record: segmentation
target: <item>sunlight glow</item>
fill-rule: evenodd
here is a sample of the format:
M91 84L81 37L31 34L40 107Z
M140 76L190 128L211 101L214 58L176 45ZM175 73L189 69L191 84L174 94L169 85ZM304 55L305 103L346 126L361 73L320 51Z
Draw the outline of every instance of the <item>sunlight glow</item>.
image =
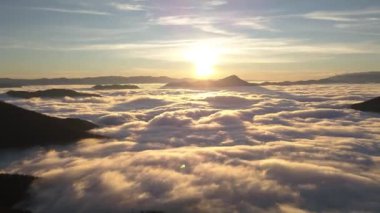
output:
M218 58L220 53L217 48L214 47L208 44L200 43L191 47L185 54L186 59L192 63L194 65L195 69L195 73L198 78L206 78L212 75L215 71L214 67L217 63Z

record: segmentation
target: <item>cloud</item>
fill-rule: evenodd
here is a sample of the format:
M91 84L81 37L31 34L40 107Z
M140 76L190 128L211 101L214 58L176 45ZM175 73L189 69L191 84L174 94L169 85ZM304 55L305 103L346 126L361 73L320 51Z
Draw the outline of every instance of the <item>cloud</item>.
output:
M224 5L228 3L228 1L224 0L208 0L207 2L206 0L206 5L211 6L219 6Z
M174 113L166 112L154 117L153 119L149 121L148 125L154 127L158 127L158 128L170 126L177 127L181 127L190 125L192 121L190 118L182 117L180 117Z
M158 19L161 24L166 27L177 26L184 26L210 33L211 38L205 39L194 38L188 39L150 40L127 42L112 42L107 39L103 41L90 42L85 44L69 44L62 45L55 43L48 45L42 45L30 43L15 43L11 42L0 46L0 48L23 49L43 51L66 52L82 52L87 54L91 54L95 51L102 51L111 54L121 54L125 57L131 57L138 60L138 64L143 69L156 69L156 65L164 62L169 63L176 67L181 65L188 66L188 60L186 56L189 50L193 49L201 44L208 44L215 48L218 53L220 66L247 66L250 64L284 64L299 63L300 56L306 60L302 62L318 60L329 62L334 58L340 57L343 55L367 55L376 54L380 49L379 43L373 42L368 43L358 42L352 42L349 44L336 42L328 43L317 43L313 41L284 38L250 38L249 36L232 33L224 27L220 28L218 22L212 18L211 19L191 16L180 16L177 20L175 15L169 17L163 17ZM141 63L147 59L150 63ZM114 37L112 33L106 37ZM152 18L151 22L155 23Z
M134 118L130 115L126 114L108 114L99 118L98 123L105 125L120 125L127 122L127 121L132 119Z
M115 110L121 110L136 109L151 108L165 105L170 103L170 101L163 100L151 97L139 97L126 101L128 102L118 104L113 107L112 109Z
M375 9L370 8L368 9L359 10L347 11L318 11L305 14L304 17L310 19L329 21L342 22L353 22L358 21L371 20L371 16L378 15L380 14L380 9L374 8Z
M165 17L160 17L156 20L157 24L162 25L208 25L215 22L213 19L195 16L163 16Z
M63 117L77 117L90 120L102 126L95 132L113 137L105 140L86 140L67 146L4 152L0 152L1 172L14 172L34 175L42 177L31 187L31 201L24 205L34 212L106 212L145 211L152 210L170 212L312 212L356 211L375 212L380 208L380 181L378 173L379 164L380 116L359 112L347 108L350 104L367 99L380 90L378 85L327 85L270 86L207 91L203 90L161 89L142 86L142 90L114 92L99 91L103 99L69 99L57 100L43 99L21 100L0 96L2 100L30 109ZM72 86L77 90L87 90L84 86ZM38 87L27 87L32 91Z
M235 34L219 28L215 25L220 25L220 19L218 18L208 17L193 15L180 15L178 16L168 16L160 17L155 20L151 20L155 23L159 25L170 26L188 26L209 33L217 34L222 35L233 35Z
M111 7L112 6L117 9L119 10L128 11L143 11L147 9L142 5L140 4L135 4L121 3L111 3Z
M100 11L90 10L86 10L68 9L59 8L41 7L32 7L28 9L43 11L51 12L64 13L74 14L89 15L96 15L105 16L112 15L109 13Z
M242 107L242 108L251 106L253 103L257 102L256 100L248 99L243 97L237 96L211 96L213 97L208 97L203 100L206 101L211 105L217 108L237 108Z
M252 18L242 18L236 19L235 23L233 23L237 26L256 30L271 31L273 32L278 31L268 26L269 22L270 22L268 18L262 17L254 17Z
M307 210L358 209L371 210L371 203L378 201L377 194L380 189L375 179L363 174L355 174L358 168L354 167L347 168L325 165L316 165L313 161L298 163L294 160L282 160L277 158L283 156L282 152L288 149L302 151L306 148L278 143L253 147L248 146L223 148L202 148L172 149L131 153L119 150L106 158L86 158L90 153L73 153L74 156L59 157L58 153L51 152L36 159L34 169L46 179L34 185L33 201L40 204L32 210L63 212L69 210L82 209L86 211L102 212L106 209L116 212L121 212L127 209L160 210L167 212L205 212L256 211L262 212L269 211L278 211L278 204L286 204L299 205L295 208ZM66 169L53 168L54 165L61 165ZM360 199L361 203L353 202ZM340 191L346 192L341 195Z

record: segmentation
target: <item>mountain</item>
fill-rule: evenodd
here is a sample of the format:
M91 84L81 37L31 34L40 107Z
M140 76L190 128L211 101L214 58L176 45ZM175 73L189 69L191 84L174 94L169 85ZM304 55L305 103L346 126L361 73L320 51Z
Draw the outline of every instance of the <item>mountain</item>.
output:
M176 81L185 80L186 79L179 79L162 76L157 77L149 76L134 76L130 77L116 76L103 76L101 77L74 78L57 78L25 79L18 79L4 78L0 78L0 85L11 86L15 87L16 86L44 85L87 85L110 84L121 84L138 83L142 84L147 83L167 83Z
M351 105L351 108L357 110L368 112L375 112L380 113L380 97L378 97L361 103Z
M255 85L241 79L237 76L236 75L232 75L223 79L217 80L193 80L174 82L166 84L163 88L211 88L230 87L251 86Z
M0 88L11 88L20 87L21 85L10 84L2 83L1 85L0 83Z
M27 192L29 188L33 181L38 178L32 176L13 174L0 174L0 212L5 213L28 213L29 211L22 210L18 209L13 209L14 205L28 198L28 194Z
M50 89L48 90L43 90L31 92L25 91L14 91L12 90L7 92L6 94L13 97L22 98L26 99L38 97L41 98L54 98L73 97L101 97L101 96L97 94L87 93L83 93L77 92L73 90L63 89Z
M0 136L0 149L5 148L23 148L35 146L40 146L60 144L64 144L86 138L97 138L102 137L86 132L97 127L98 126L90 122L78 119L70 118L65 119L52 117L35 112L23 109L19 107L0 101L0 127L1 131Z
M111 90L128 89L139 89L141 88L135 85L119 85L115 84L117 85L97 85L93 87L92 88L96 90Z
M129 77L119 76L102 76L100 77L74 78L52 78L30 79L22 79L0 78L0 87L17 87L21 86L42 85L89 85L112 84L130 84L159 83L165 84L175 82L183 82L192 81L191 79L185 78L172 78L164 76L155 77L153 76L133 76ZM380 83L380 71L374 71L372 72L366 72L354 73L338 75L332 77L316 80L300 81L270 82L264 82L259 85L285 85L308 84L317 84L340 83Z
M376 83L380 83L380 71L372 71L374 72L369 72L351 73L338 75L322 79L317 80L295 81L273 82L265 82L260 84L258 84L263 86L268 85L278 85L282 86L289 85L298 85L319 84L334 84L338 83L343 84L357 84Z
M380 71L375 71L371 72L353 73L351 73L338 75L324 79L333 82L342 83L340 82L349 83L380 83Z

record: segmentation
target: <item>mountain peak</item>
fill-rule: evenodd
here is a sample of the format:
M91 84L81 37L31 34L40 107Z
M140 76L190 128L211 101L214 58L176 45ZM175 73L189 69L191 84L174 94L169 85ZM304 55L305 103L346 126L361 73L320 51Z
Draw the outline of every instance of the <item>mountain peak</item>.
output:
M247 83L249 82L243 80L236 75L232 75L217 81L217 83L227 86L243 86L250 85L250 83Z
M231 75L222 79L219 80L243 80L236 75Z

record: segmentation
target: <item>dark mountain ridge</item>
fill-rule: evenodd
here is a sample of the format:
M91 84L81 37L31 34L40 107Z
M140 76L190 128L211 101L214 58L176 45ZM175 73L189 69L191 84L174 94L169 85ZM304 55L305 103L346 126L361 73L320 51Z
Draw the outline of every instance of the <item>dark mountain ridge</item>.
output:
M30 92L28 91L16 91L12 90L7 92L6 94L12 97L28 99L37 97L42 98L53 98L74 97L101 97L100 95L91 93L84 93L66 89L49 89L47 90L42 90Z
M132 85L118 84L114 84L110 85L96 85L92 87L92 89L99 90L112 90L129 89L139 89L141 88L136 85Z
M1 131L0 136L0 149L7 148L25 148L35 146L58 145L65 144L86 138L99 138L100 136L87 132L92 129L97 128L97 125L87 121L73 118L60 118L52 117L28 110L0 101L0 127Z
M366 101L364 101L364 102L351 105L351 108L357 110L368 112L373 112L380 113L380 97L379 97Z

